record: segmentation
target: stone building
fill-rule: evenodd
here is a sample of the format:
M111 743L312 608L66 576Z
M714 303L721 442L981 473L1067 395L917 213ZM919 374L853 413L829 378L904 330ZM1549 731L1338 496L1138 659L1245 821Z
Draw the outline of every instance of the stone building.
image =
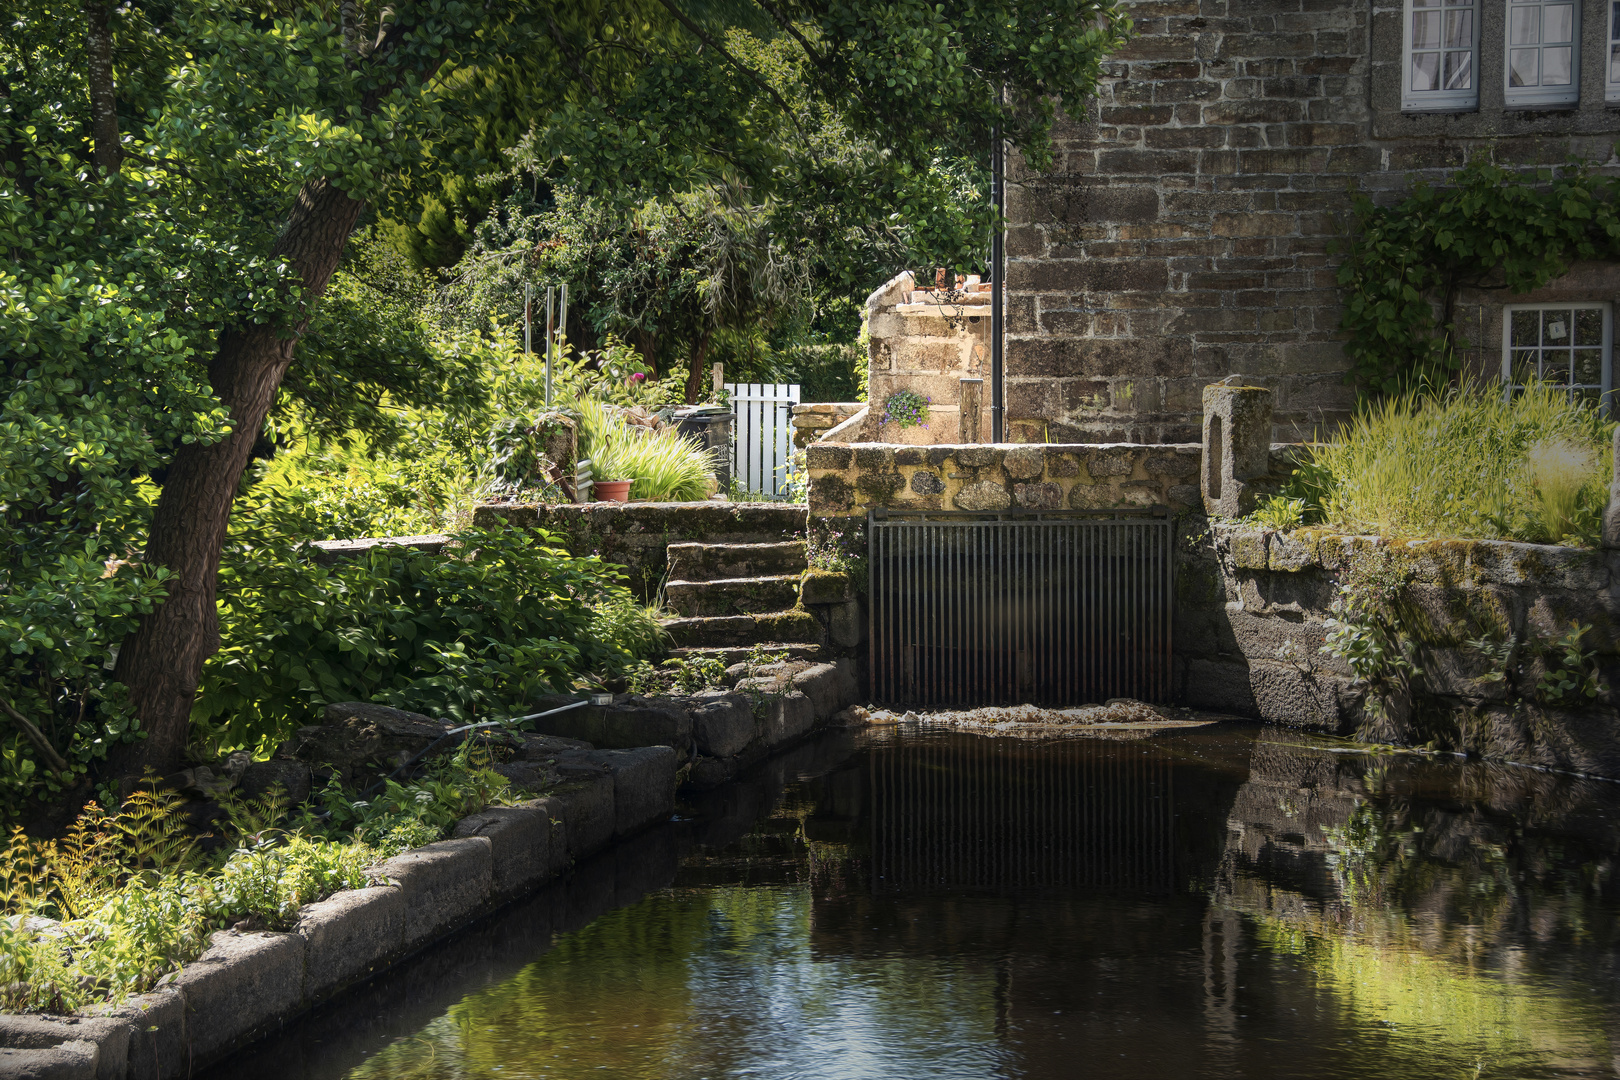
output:
M1189 442L1197 439L1203 386L1238 372L1275 391L1277 439L1294 440L1342 419L1354 403L1339 334L1341 300L1332 245L1349 228L1352 195L1359 190L1390 201L1422 179L1438 180L1479 152L1502 164L1561 164L1571 155L1614 166L1620 114L1620 14L1595 0L1144 0L1128 4L1137 34L1110 62L1096 98L1056 130L1057 164L1039 177L1013 167L1009 194L1006 380L1008 440L1027 442ZM1465 294L1457 314L1474 347L1470 361L1481 375L1502 371L1504 323L1513 317L1516 355L1601 392L1611 388L1611 306L1620 285L1620 267L1587 264L1535 294Z

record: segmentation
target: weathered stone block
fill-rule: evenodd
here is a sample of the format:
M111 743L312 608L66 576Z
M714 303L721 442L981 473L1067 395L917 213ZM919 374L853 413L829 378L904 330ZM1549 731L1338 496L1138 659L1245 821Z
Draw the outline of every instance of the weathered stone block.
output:
M1063 505L1063 494L1061 486L1053 481L1042 483L1018 483L1014 485L1014 495L1017 505L1021 507L1040 509L1060 509Z
M801 604L809 605L842 603L852 598L850 579L848 573L829 571L819 571L811 570L803 578L800 593Z
M302 1009L307 942L302 937L289 933L243 933L222 931L212 936L212 947L176 975L173 984L186 1000L185 1030L192 1068L212 1063Z
M866 636L867 620L861 603L857 600L851 600L831 609L828 624L828 636L834 644L846 648L852 648L864 641Z
M1222 383L1206 387L1203 394L1204 413L1202 487L1206 513L1235 518L1253 511L1259 497L1254 481L1269 475L1272 420L1271 392L1263 388L1243 385L1245 378L1234 375Z
M677 760L673 749L662 745L636 749L610 751L606 754L613 781L614 834L621 837L630 835L656 822L668 819L674 808Z
M983 512L1005 510L1011 506L1011 497L1002 485L986 481L981 481L964 486L952 499L956 508L969 511Z
M458 822L452 838L485 837L490 841L493 892L498 896L507 897L524 891L550 876L552 864L552 828L548 807L531 803L513 806L489 807Z
M791 681L792 686L810 699L816 720L826 720L841 707L839 674L834 665L825 663L814 665L793 675Z
M815 709L807 695L797 690L768 698L764 704L765 716L765 737L767 745L773 748L797 739L812 729L816 719Z
M317 1003L363 978L404 952L406 902L403 890L392 885L342 891L325 900L303 907L293 932L306 941L306 963L303 994L306 1003Z
M404 949L413 950L467 921L488 902L492 889L491 841L483 836L441 841L395 856L376 867L378 875L398 884L405 901Z
M756 740L759 734L759 728L747 698L739 694L730 694L705 700L691 709L695 742L699 753L712 758L728 758L740 753Z
M191 1053L186 1041L187 1010L185 994L171 984L136 997L114 1008L97 1006L84 1011L128 1026L130 1031L126 1075L129 1080L168 1080L172 1077L185 1075L190 1071Z
M12 1080L98 1080L100 1055L99 1047L90 1041L67 1041L48 1048L24 1049L0 1046L0 1076Z
M83 1077L87 1080L123 1080L128 1070L128 1047L133 1028L127 1021L101 1018L3 1014L0 1020L0 1077Z
M1006 451L1003 460L1003 467L1009 478L1017 480L1036 480L1042 476L1046 468L1046 451L1042 446L1025 446Z
M616 823L613 777L605 773L586 779L577 779L559 788L552 797L553 802L560 808L569 856L576 862L606 847L614 834Z
M1134 468L1134 451L1127 447L1112 447L1094 451L1088 455L1086 462L1087 471L1092 477L1100 480L1109 478L1130 476Z

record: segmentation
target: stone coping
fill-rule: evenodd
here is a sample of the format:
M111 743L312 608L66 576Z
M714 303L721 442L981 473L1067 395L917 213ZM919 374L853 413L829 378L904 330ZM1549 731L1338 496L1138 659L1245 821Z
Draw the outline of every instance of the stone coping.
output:
M1380 548L1403 553L1415 580L1458 587L1494 585L1525 585L1578 590L1603 590L1620 578L1620 552L1492 539L1389 540L1378 536L1346 534L1316 527L1284 532L1233 522L1211 522L1211 535L1239 569L1301 572L1316 569L1335 572L1348 568L1357 556Z

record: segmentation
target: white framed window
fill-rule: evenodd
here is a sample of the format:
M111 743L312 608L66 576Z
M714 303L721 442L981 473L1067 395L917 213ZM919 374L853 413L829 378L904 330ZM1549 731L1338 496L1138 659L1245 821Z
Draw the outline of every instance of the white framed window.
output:
M1605 61L1606 65L1605 78L1605 100L1612 103L1620 102L1620 0L1610 0L1608 16L1608 30Z
M1479 31L1478 0L1406 0L1405 10L1402 109L1409 111L1456 111L1476 108L1478 104L1477 60Z
M1502 378L1510 395L1533 379L1566 388L1571 398L1608 409L1612 378L1612 315L1609 303L1568 303L1540 305L1507 305L1504 310Z
M1572 0L1509 0L1506 13L1504 103L1509 106L1541 106L1575 103L1579 98L1579 6Z

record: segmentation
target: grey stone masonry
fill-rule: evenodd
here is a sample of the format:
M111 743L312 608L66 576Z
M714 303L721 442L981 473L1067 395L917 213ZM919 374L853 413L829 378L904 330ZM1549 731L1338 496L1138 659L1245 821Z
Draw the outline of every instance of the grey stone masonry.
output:
M1240 371L1276 393L1274 440L1295 442L1343 419L1353 403L1340 331L1341 301L1333 243L1348 234L1357 192L1391 203L1423 180L1439 182L1478 152L1507 165L1559 165L1569 156L1612 163L1620 113L1604 104L1608 7L1594 0L1582 2L1579 105L1539 110L1505 108L1502 0L1481 3L1477 109L1452 112L1401 111L1403 4L1398 0L1141 0L1126 4L1136 34L1108 63L1097 97L1056 128L1056 167L1041 176L1010 165L1006 371L1008 439L1021 442L1189 442L1197 439L1203 386ZM1620 266L1583 263L1544 289L1522 297L1491 289L1460 293L1454 316L1471 345L1468 362L1483 375L1499 371L1503 303L1611 299L1620 289Z

